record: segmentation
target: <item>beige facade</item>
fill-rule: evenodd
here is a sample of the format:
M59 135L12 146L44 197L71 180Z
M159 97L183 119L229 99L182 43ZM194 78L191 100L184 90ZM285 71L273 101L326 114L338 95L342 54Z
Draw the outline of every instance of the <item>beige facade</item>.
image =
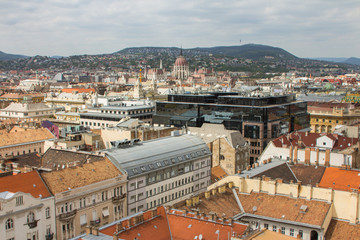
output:
M42 153L44 152L45 142L47 140L54 140L55 136L46 128L39 129L25 129L25 131L19 131L6 133L2 133L0 136L1 137L0 142L0 157L15 156L21 155L34 152Z
M71 238L80 234L85 233L86 226L101 226L127 216L127 204L126 195L127 189L126 185L127 181L127 176L118 170L106 159L56 171L44 173L41 174L50 190L54 193L55 199L56 227L57 234L56 239L63 240Z
M231 130L226 130L223 125L216 124L212 124L204 123L201 128L191 127L188 128L189 132L190 133L202 139L207 144L209 148L212 153L212 167L221 166L222 170L223 168L227 174L231 175L236 173L240 170L245 169L250 163L250 147L244 139L242 135L239 131Z
M105 146L107 149L111 148L111 141L115 141L127 139L129 140L137 138L142 141L146 141L158 138L170 136L172 131L177 129L174 127L167 127L155 125L151 126L148 124L140 124L138 120L133 120L137 122L135 124L125 128L123 127L105 128L101 129L101 137L103 141Z
M331 219L337 219L347 221L351 224L359 224L360 214L360 195L358 191L354 189L353 191L346 191L336 190L329 188L314 187L310 185L305 186L300 183L283 183L280 179L275 180L255 178L251 179L238 176L228 176L209 186L207 190L215 189L230 183L235 187L240 194L249 194L252 192L258 193L262 192L271 195L275 195L286 196L291 198L321 201L331 204L331 208L323 223L321 231L318 231L319 236L325 234L328 225ZM310 239L309 235L305 235L305 230L303 239ZM261 227L267 222L264 220ZM278 227L282 227L280 223Z

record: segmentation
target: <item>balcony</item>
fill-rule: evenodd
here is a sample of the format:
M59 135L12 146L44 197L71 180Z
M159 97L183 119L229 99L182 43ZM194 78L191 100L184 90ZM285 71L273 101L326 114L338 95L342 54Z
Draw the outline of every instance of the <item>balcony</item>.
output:
M45 237L46 240L52 240L54 236L54 233L50 233L52 234L46 234Z
M37 227L37 222L40 220L34 220L36 219L32 220L31 222L27 222L26 224L23 225L28 225L30 229Z
M119 203L121 200L125 199L126 195L126 193L124 193L118 196L112 197L112 203L115 204Z
M60 214L59 216L59 220L61 221L65 221L71 219L75 217L77 210L76 212L76 208L75 210L65 213Z
M99 219L93 220L90 221L90 226L95 227L100 225L100 217Z

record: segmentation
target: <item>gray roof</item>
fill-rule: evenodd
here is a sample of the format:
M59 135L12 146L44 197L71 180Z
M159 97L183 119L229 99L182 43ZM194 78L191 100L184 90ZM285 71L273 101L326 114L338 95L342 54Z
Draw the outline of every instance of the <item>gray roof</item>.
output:
M205 143L198 137L190 135L182 135L180 136L174 136L156 139L144 142L123 148L114 148L104 151L112 162L119 170L124 169L128 174L129 178L138 175L147 174L150 172L160 169L167 168L172 165L176 165L180 163L188 162L206 156L210 156L211 152Z
M253 168L249 170L245 170L240 173L242 174L236 174L239 176L244 177L249 176L249 178L251 178L260 174L266 171L279 166L283 164L286 164L286 161L275 158L273 158L271 162L266 164L262 164L258 166L260 167Z
M134 110L147 109L154 109L155 107L151 105L146 105L128 106L123 106L109 105L111 106L106 106L90 108L89 109L103 110L107 110L124 111Z

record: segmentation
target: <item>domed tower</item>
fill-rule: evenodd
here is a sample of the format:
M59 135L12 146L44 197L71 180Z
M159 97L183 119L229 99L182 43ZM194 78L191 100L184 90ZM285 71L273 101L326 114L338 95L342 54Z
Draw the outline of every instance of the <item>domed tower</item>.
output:
M176 79L183 80L187 80L189 76L189 65L187 61L183 55L182 52L182 47L181 49L180 56L178 56L175 62L174 66L173 75Z

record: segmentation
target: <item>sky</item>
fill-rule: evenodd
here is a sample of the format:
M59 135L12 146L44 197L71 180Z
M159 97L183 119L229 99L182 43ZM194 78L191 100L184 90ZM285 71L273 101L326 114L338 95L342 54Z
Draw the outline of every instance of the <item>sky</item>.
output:
M279 47L299 57L307 58L316 57L360 57L360 0L354 0L202 0L0 0L0 51L13 54L53 56L67 56L72 55L112 53L128 47L142 47L146 46L191 48L200 47L229 46L252 43Z

